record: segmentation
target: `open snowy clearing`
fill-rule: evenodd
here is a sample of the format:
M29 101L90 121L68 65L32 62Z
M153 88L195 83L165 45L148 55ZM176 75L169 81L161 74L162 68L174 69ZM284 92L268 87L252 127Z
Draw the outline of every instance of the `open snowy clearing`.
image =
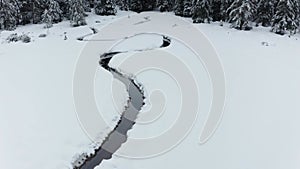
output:
M215 47L223 64L227 83L227 100L223 119L214 136L204 145L198 145L200 133L210 102L209 83L204 68L191 60L185 60L186 64L191 64L191 68L196 75L202 75L196 79L202 86L199 90L203 98L200 104L202 109L194 127L189 136L178 146L171 151L159 157L142 160L125 159L114 156L110 161L104 161L96 168L103 169L118 168L147 169L186 168L231 169L251 168L260 169L270 168L275 169L300 169L300 149L299 151L300 134L297 130L300 126L300 106L297 102L300 98L300 57L300 44L299 35L289 37L281 36L268 32L269 28L254 28L251 32L240 31L229 29L227 25L220 27L217 22L212 24L201 24L197 26L208 38ZM31 25L19 27L13 32L29 34L33 42L26 44L21 42L13 43L8 43L4 41L12 32L4 31L0 33L0 130L0 160L1 168L10 169L34 169L38 168L53 169L70 168L74 155L91 150L90 141L78 122L73 102L72 87L74 71L77 59L86 42L75 40L81 36L91 33L90 26L98 29L120 17L127 17L135 13L119 12L117 16L102 17L91 14L87 19L88 25L83 27L71 28L67 21L55 25L49 30L43 29L43 25ZM146 92L150 93L152 88L159 87L172 97L171 103L167 103L165 113L160 119L148 125L137 124L130 132L131 136L140 137L154 136L164 131L177 118L172 113L178 100L176 100L176 85L172 86L166 84L174 84L167 75L156 72L147 72L137 77L145 86ZM99 108L105 112L104 116L111 128L115 125L115 119L119 116L118 111L122 110L128 95L121 84L112 80L112 76L99 67L95 78L96 96ZM138 44L142 47L152 47L161 42L160 38L148 35L117 46L116 49L133 49ZM169 52L187 54L185 50L178 42L169 47ZM119 95L113 97L110 92L113 82L119 89ZM118 65L126 56L115 59L113 64ZM44 38L37 37L44 33L49 35Z

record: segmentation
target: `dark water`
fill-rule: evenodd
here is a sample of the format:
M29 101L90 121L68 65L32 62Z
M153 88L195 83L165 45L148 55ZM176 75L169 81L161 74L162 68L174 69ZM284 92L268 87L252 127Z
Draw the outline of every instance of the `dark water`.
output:
M117 125L109 134L98 149L96 149L94 154L90 155L85 155L72 165L74 169L93 169L97 166L104 160L111 159L113 154L120 148L122 144L126 142L127 138L127 134L129 130L133 128L139 112L144 105L144 92L141 88L139 84L134 81L135 80L126 75L109 66L110 60L116 55L124 52L112 52L110 53L106 53L101 55L99 64L105 69L111 73L117 79L124 83L127 88L128 94L129 94L129 98L127 106L125 110L122 114L121 119L119 120ZM169 46L171 42L170 38L163 36L163 44L159 47L162 48Z
M128 94L129 92L129 97L128 104L119 121L117 125L104 141L100 147L100 148L95 150L95 154L88 157L86 157L85 161L80 164L76 164L79 166L75 166L74 169L92 169L97 166L105 159L110 159L115 152L120 148L122 144L126 142L127 138L127 132L132 128L135 123L138 114L144 104L144 92L140 88L139 84L135 83L135 81L118 71L108 66L109 62L114 55L119 53L107 54L101 56L106 59L100 59L100 65L107 70L112 73L114 77L124 83L127 88Z

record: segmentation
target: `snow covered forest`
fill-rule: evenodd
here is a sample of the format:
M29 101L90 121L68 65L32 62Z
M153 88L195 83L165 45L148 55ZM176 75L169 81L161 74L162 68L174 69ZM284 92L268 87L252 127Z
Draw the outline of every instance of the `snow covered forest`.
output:
M86 12L94 12L98 15L116 15L117 9L124 10L129 10L137 12L156 10L162 12L174 11L175 15L185 17L191 17L194 23L208 23L218 21L222 27L223 22L231 23L231 27L240 30L251 30L255 26L260 26L269 27L272 32L282 35L287 34L293 34L297 33L300 27L300 0L0 0L0 30L13 30L19 25L44 23L46 28L52 27L52 24L60 22L64 20L70 20L71 26L77 26L86 25L85 17L87 16Z

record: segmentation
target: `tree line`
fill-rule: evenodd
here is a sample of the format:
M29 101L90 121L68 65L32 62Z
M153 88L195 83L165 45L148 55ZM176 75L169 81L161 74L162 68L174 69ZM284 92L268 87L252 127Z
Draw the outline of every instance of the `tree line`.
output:
M87 12L93 11L98 15L115 15L118 7L121 10L129 10L137 12L159 10L160 12L173 11L176 15L184 17L191 17L194 23L209 23L215 21L219 21L221 25L225 22L230 23L232 28L240 30L251 30L254 25L261 25L267 27L271 27L271 31L281 35L286 34L293 34L297 33L300 27L300 0L0 0L0 30L14 30L17 25L23 25L31 23L45 23L46 28L52 27L52 24L60 22L66 19L70 20L71 26L77 26L86 25L85 17Z

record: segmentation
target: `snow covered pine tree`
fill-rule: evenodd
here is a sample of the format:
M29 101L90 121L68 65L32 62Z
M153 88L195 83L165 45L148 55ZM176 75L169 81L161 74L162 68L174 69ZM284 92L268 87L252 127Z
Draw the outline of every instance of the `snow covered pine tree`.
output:
M169 11L171 9L171 5L169 1L170 0L158 0L157 2L157 6L161 13L162 12Z
M83 5L85 13L86 12L91 12L91 5L89 0L83 0Z
M117 2L118 7L119 5L120 10L123 10L128 11L129 9L129 0L120 0L118 1Z
M68 0L56 0L58 3L62 12L62 17L67 18L69 18L69 10L70 6L69 8L70 2L69 4Z
M53 22L56 23L61 22L62 20L62 10L61 10L59 5L57 1L55 0L49 0L49 11L53 18Z
M186 17L191 17L192 15L192 0L184 0L183 5L184 5L183 8L184 6L183 11L183 16Z
M95 13L98 15L115 15L117 11L116 12L116 7L113 1L114 0L98 0L97 2L96 0L95 9Z
M211 3L210 5L209 0L196 0L193 5L192 11L192 15L193 23L204 23L205 21L209 23L210 23L212 19L212 17L210 16L212 12L211 9Z
M27 4L28 5L26 10L31 23L37 24L41 22L42 18L42 14L43 14L46 8L48 2L45 0L26 0L28 1Z
M255 4L251 1L253 0L235 0L231 6L229 7L227 11L229 12L229 21L232 25L231 26L236 29L241 30L251 30L252 28L251 23L254 13L255 15L256 8Z
M220 12L220 18L221 16L220 20L221 22L226 21L228 20L228 16L229 16L227 12L227 10L231 5L233 2L233 0L221 0L221 4L220 9L221 7Z
M1 29L10 30L14 30L16 27L18 23L19 15L20 12L18 7L19 6L14 4L14 1L8 0L0 0L0 31Z
M69 14L71 15L69 15L71 26L75 27L77 26L86 25L86 24L84 9L83 5L82 0L69 0L69 7L70 5Z
M298 26L299 28L299 4L298 0L280 0L277 6L275 15L273 19L273 22L271 31L281 35L283 35L288 32L291 34L295 34L297 31Z
M44 28L51 28L53 25L53 17L47 9L43 12L45 13L42 15L42 22L46 23L45 24Z
M183 16L184 5L184 1L183 3L184 0L175 0L174 9L174 11L175 15L182 16Z
M155 9L156 5L156 0L143 0L141 1L142 3L142 10L145 11L150 11L154 9ZM168 0L170 1L172 0ZM169 4L171 4L170 2Z
M220 21L221 19L221 15L222 17L221 12L221 4L222 4L221 0L210 0L209 2L211 5L211 16L213 21Z
M46 8L42 16L42 21L46 24L45 27L45 28L49 28L53 26L52 25L53 23L57 23L61 21L62 21L62 10L60 8L59 3L54 0L48 0L48 2L49 6L47 10Z
M131 0L130 3L130 7L129 5L130 9L131 10L137 12L142 12L143 11L143 7L142 0Z
M138 12L138 13L144 11L149 11L154 9L156 5L156 0L130 0L129 9L133 11Z
M272 17L274 16L275 7L274 0L260 0L257 7L257 14L255 16L255 20L257 24L260 24L261 22L261 25L267 27L267 26L271 26Z

